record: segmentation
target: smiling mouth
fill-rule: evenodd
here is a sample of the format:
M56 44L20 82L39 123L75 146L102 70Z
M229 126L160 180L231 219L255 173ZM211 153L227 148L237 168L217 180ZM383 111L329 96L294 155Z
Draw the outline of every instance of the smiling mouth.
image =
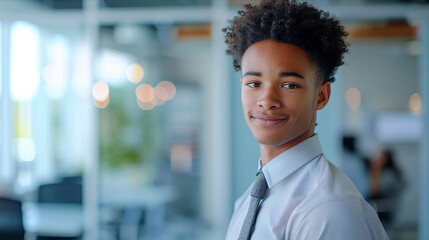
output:
M252 116L251 119L253 120L259 125L266 127L274 127L279 125L289 119L286 117L280 117L282 118L276 117L266 117Z

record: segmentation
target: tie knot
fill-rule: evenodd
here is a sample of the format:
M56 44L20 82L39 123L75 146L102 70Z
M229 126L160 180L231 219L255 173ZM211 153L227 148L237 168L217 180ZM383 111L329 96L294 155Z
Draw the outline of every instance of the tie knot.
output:
M264 175L262 171L259 171L253 187L252 189L251 196L254 197L261 199L263 199L267 188L267 183Z

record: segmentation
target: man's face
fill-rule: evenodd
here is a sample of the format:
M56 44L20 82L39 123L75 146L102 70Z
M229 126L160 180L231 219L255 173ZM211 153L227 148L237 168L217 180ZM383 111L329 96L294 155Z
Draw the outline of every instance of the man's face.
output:
M313 134L316 117L316 110L324 107L329 99L330 88L329 82L316 87L317 67L311 62L307 52L296 46L271 40L264 40L251 45L244 53L241 64L243 74L241 79L242 95L242 103L246 121L257 141L261 144L275 146L289 144L293 146L309 137Z

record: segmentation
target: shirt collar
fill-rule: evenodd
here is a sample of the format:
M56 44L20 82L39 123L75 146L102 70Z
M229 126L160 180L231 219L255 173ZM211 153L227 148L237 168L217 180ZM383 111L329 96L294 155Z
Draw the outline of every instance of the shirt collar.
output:
M267 182L268 187L271 188L273 187L282 180L310 161L314 159L322 153L322 149L320 143L318 135L314 134L313 136L307 139L282 153L267 163L262 169ZM259 160L259 170L261 168Z

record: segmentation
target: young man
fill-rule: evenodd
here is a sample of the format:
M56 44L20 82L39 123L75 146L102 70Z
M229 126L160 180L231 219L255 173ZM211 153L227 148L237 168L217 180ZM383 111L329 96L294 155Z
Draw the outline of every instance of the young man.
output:
M224 29L226 33L227 53L233 56L233 63L236 71L241 70L242 104L246 121L256 139L260 144L261 155L257 180L249 188L236 202L234 211L226 237L227 240L245 239L264 240L286 239L290 240L305 239L350 240L388 239L374 209L366 202L350 180L323 155L318 136L314 131L316 123L316 112L324 108L329 101L333 77L338 67L343 64L343 54L348 51L344 39L347 35L340 23L326 12L318 10L310 5L287 0L264 0L258 6L246 5L244 11L239 11L240 16L233 19L230 26Z

